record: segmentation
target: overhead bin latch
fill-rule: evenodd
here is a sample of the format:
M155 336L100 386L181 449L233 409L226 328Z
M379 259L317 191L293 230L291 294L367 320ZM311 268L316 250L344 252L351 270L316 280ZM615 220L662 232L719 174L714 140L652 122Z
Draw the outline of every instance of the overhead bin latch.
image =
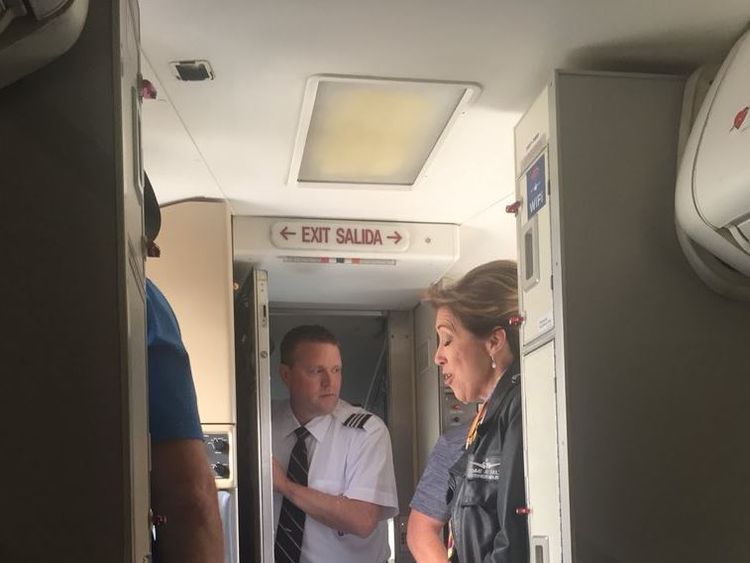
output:
M167 517L163 515L157 514L150 510L150 516L152 524L155 527L161 526L167 523Z
M522 204L522 200L517 200L511 204L507 205L505 209L506 213L517 215L520 208Z
M138 86L139 96L141 100L146 99L157 99L157 91L154 85L148 80L139 75L138 80Z

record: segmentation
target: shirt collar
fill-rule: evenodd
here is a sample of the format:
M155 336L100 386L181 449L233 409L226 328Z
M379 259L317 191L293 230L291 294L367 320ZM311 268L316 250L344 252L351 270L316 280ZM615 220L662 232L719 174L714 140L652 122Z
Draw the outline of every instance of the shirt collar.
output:
M333 421L333 417L331 413L313 418L306 426L307 429L316 440L318 442L322 441L330 426Z
M283 407L284 411L279 421L280 427L279 434L285 438L294 433L297 428L301 426L298 420L292 411L290 401L286 401ZM312 436L319 442L321 442L329 428L333 420L332 414L327 414L316 417L309 421L305 426Z

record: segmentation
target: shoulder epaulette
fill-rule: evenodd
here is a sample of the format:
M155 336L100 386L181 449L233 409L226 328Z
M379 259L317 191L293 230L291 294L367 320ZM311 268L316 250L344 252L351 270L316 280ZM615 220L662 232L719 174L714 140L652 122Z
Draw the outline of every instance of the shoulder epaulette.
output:
M352 428L363 429L368 420L372 417L372 414L363 412L355 413L351 415L343 422L343 426Z

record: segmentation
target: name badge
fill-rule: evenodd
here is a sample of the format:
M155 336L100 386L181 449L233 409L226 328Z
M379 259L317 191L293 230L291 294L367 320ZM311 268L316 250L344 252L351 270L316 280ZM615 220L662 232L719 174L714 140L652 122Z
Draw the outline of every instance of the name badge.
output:
M490 481L500 480L501 460L500 456L488 456L482 459L477 459L472 454L469 458L466 471L466 479L478 479Z

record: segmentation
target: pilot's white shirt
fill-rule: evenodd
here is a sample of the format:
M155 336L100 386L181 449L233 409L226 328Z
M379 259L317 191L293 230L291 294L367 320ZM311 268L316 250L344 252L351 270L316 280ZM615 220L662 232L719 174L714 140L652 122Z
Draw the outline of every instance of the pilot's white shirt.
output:
M306 426L311 435L306 439L309 460L308 487L325 493L373 503L387 508L372 535L364 539L352 534L339 532L324 525L310 517L306 518L300 563L381 563L389 559L389 551L386 520L398 514L398 505L390 437L387 428L380 418L340 400L331 414L314 418ZM273 454L282 467L286 468L296 440L294 430L300 425L293 414L288 400L273 401L272 416ZM278 525L282 496L274 493L274 534Z

